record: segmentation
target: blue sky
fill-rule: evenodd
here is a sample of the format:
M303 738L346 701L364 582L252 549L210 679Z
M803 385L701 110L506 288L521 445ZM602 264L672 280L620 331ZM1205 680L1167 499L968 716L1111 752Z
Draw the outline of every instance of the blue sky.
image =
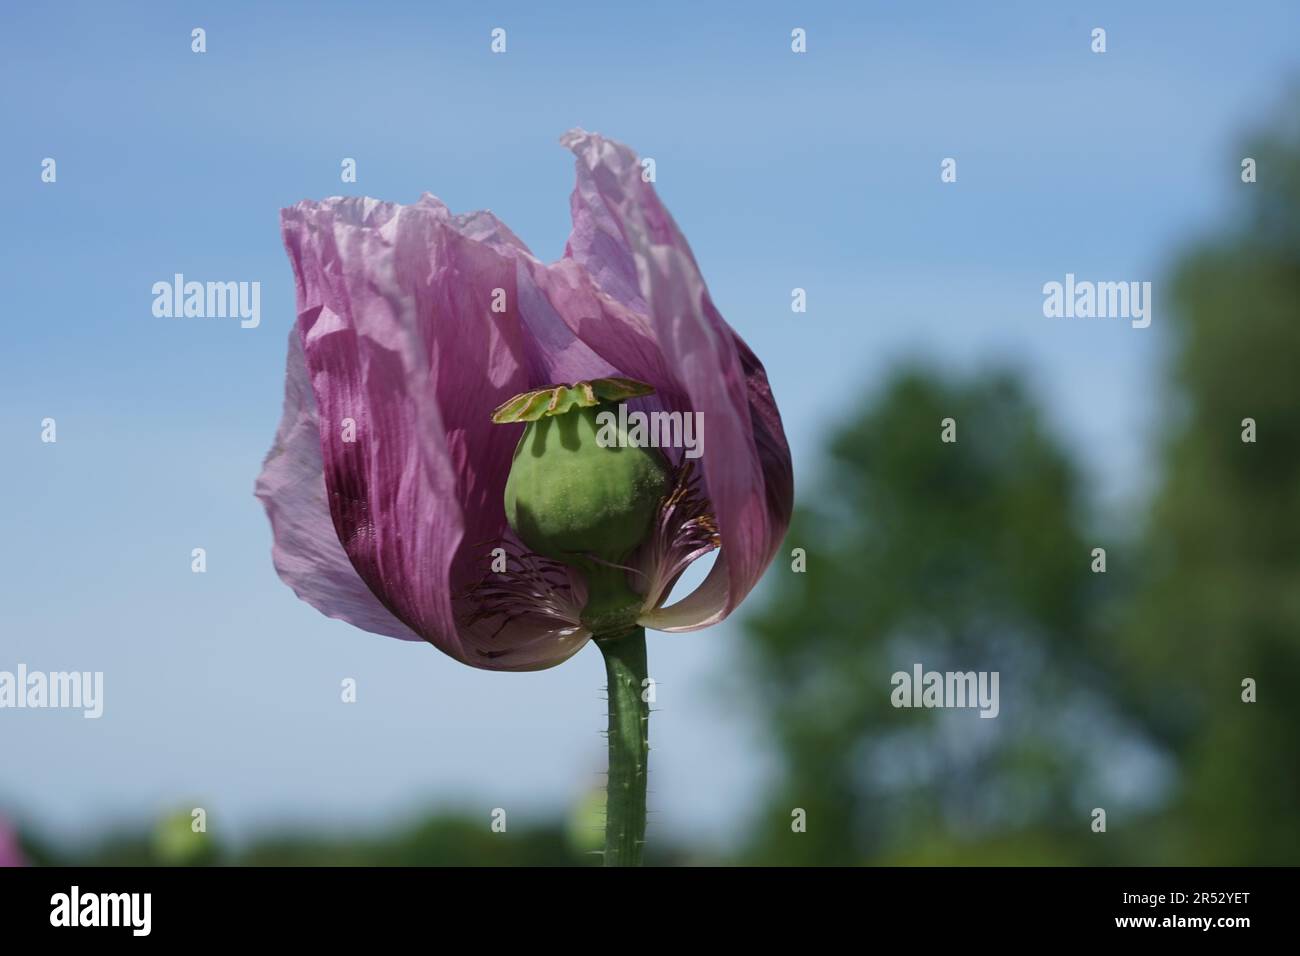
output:
M1102 500L1118 506L1142 493L1160 400L1164 272L1175 250L1221 221L1239 183L1239 135L1267 116L1298 69L1295 3L857 4L349 4L56 4L0 13L0 173L8 227L1 235L8 312L0 368L6 548L1 553L0 669L104 670L106 715L97 722L59 711L0 711L0 807L68 839L177 806L207 806L213 830L240 835L287 820L377 827L438 800L535 814L566 807L603 767L600 659L591 649L556 670L530 675L480 674L422 647L358 632L299 603L271 569L269 529L251 488L278 421L294 285L278 234L278 209L300 199L355 192L407 203L430 190L456 210L491 208L543 258L559 257L568 233L572 159L555 141L572 125L598 130L656 159L659 191L693 245L719 307L765 361L789 431L801 491L812 489L825 431L900 359L914 356L961 368L1011 362L1029 375ZM661 683L652 786L660 826L721 841L739 824L764 770L763 747L720 688L739 638L731 622L703 634L650 636L651 671ZM1064 276L1155 282L1153 327L1043 318L1041 285ZM154 318L150 286L179 272L198 280L260 281L262 324ZM358 704L338 703L341 678L358 679ZM208 549L208 574L189 573L190 548ZM339 182L341 158L358 160L358 184ZM790 289L807 288L809 312L791 314ZM58 419L58 444L39 442L42 418ZM808 54L790 53L791 28L808 30ZM939 183L942 158L958 159L958 183ZM488 33L505 27L509 52L492 56ZM208 53L190 52L191 28L206 28ZM1092 54L1089 32L1105 27L1109 52ZM57 159L58 182L40 182L42 158Z

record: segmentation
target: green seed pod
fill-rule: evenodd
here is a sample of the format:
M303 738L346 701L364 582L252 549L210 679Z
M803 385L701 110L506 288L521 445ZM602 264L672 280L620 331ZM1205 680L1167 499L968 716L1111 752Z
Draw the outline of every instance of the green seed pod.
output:
M563 562L588 553L608 562L619 562L645 539L659 502L669 490L668 470L661 454L655 449L624 447L602 447L598 442L597 408L580 408L559 416L542 418L528 424L517 447L505 491L506 516L512 528L530 549Z
M630 447L616 424L598 424L597 414L613 409L618 400L651 393L650 387L625 379L604 379L526 393L502 405L493 416L495 422L523 421L528 423L515 451L503 499L507 521L524 544L537 553L582 569L587 580L589 593L588 610L593 615L615 611L635 601L622 572L601 565L622 563L645 540L662 499L672 490L668 462L656 448Z

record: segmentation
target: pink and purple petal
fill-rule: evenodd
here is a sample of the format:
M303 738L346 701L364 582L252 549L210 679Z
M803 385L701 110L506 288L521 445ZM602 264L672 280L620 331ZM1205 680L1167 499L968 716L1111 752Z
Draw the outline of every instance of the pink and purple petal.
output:
M282 213L284 239L296 272L302 357L315 402L322 492L334 530L353 572L399 625L338 605L334 593L314 594L311 603L333 616L349 615L363 627L402 637L401 626L468 664L496 669L547 666L573 653L573 637L554 637L544 621L504 629L485 647L477 629L462 627L452 596L470 585L476 558L496 545L507 532L501 500L516 436L489 423L490 409L526 386L541 357L535 340L525 332L517 309L516 261L528 251L488 214L451 218L441 203L428 196L409 208L357 198L302 203Z
M646 380L665 393L665 404L704 413L704 480L721 533L721 552L704 586L675 607L649 613L643 622L659 629L688 630L714 623L729 614L756 584L778 548L789 523L793 492L790 454L762 364L716 310L691 250L650 184L643 180L641 165L629 148L577 129L562 140L576 155L577 181L572 200L574 227L566 252L622 310L607 305L597 322L570 311L576 333L625 375Z
M324 614L371 632L409 640L421 638L398 619L378 599L354 569L338 538L327 499L315 398L308 377L297 327L290 332L283 417L275 441L256 483L256 494L267 511L273 534L273 561L279 575L297 596Z

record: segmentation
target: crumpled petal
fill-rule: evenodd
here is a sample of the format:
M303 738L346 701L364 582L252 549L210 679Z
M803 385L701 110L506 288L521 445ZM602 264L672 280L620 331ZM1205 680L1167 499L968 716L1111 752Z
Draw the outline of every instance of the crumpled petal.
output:
M788 527L794 495L789 449L763 366L716 310L690 248L650 184L643 181L640 163L629 148L581 130L572 130L561 141L576 154L577 182L571 201L574 225L565 253L598 287L603 296L595 296L562 267L551 270L551 296L568 304L559 310L582 340L623 374L655 385L666 405L704 413L704 478L721 534L722 549L703 585L676 605L647 613L641 623L662 630L691 630L721 621L745 598L771 561Z
M403 636L409 631L468 664L495 669L547 667L570 656L586 637L583 633L554 636L535 620L493 630L461 625L452 598L472 584L479 561L507 532L501 501L517 430L492 426L487 413L506 398L530 387L532 370L546 364L546 356L523 326L517 307L516 260L528 250L488 213L454 217L431 195L411 207L352 198L300 203L282 213L283 234L297 277L298 321L302 358L314 397L321 470L316 492L324 497L338 542L354 574L392 621L362 599L320 537L289 541L277 530L277 550L298 550L295 590L320 610L381 633ZM309 498L284 499L274 470L259 483L270 512L283 514L311 506ZM327 584L303 583L313 565L326 577ZM493 310L497 289L504 290L505 311ZM309 475L300 475L300 487L311 487ZM285 576L286 557L277 562Z
M308 377L297 327L290 331L283 418L256 485L255 495L263 502L273 529L273 562L281 578L302 599L323 613L371 632L409 640L421 638L384 607L354 569L339 540L327 501L315 400Z

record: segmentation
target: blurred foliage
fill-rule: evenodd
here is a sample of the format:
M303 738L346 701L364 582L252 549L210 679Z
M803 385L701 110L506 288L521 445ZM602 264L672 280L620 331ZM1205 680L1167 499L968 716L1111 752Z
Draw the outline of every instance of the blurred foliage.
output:
M1171 368L1176 400L1163 459L1163 483L1150 515L1142 561L1146 576L1117 649L1145 694L1151 724L1176 752L1183 772L1180 790L1161 823L1157 850L1163 859L1194 863L1300 864L1300 107L1298 96L1273 134L1247 145L1244 154L1258 161L1259 183L1240 186L1244 209L1231 232L1195 247L1180 263L1173 279L1179 319ZM1258 682L1258 704L1241 703L1241 681L1248 676ZM1257 423L1257 442L1241 441L1246 417Z
M604 802L585 799L572 820L510 821L507 832L493 832L484 814L447 810L436 812L406 825L392 826L373 834L346 834L285 826L239 845L224 844L207 833L193 833L188 810L165 815L151 828L123 829L89 845L64 847L28 836L23 841L24 854L31 865L148 866L161 865L314 866L599 866L598 840L593 842L586 830L599 826ZM680 848L660 839L648 856L654 865L674 865L688 862Z
M1013 374L990 372L962 381L925 369L902 370L833 441L821 482L796 515L786 546L808 549L807 573L782 573L772 602L749 625L747 657L758 712L777 754L780 774L747 852L751 861L787 863L1300 863L1300 314L1300 111L1291 109L1280 132L1251 146L1261 181L1238 185L1244 212L1228 232L1183 254L1172 276L1176 312L1160 316L1171 351L1169 405L1150 519L1126 542L1104 532L1090 514L1076 464L1047 431ZM1002 714L985 722L973 711L893 709L889 675L916 662L932 670L1000 670ZM1107 548L1107 574L1091 573L1091 548ZM940 442L940 420L957 420L957 443ZM1107 833L1090 830L1092 807L1107 809ZM1259 703L1241 701L1245 677L1259 681ZM791 811L807 810L807 833L791 832ZM1259 426L1256 444L1241 441L1247 416Z
M1012 375L992 371L960 383L916 368L898 373L860 419L842 430L833 442L822 485L794 520L786 545L807 550L806 573L784 573L766 614L750 622L749 662L756 702L780 755L783 773L752 853L759 862L848 864L870 860L952 862L961 846L983 847L982 861L991 858L1091 860L1097 851L1087 826L1088 795L1076 772L1102 746L1100 726L1122 721L1108 704L1110 686L1096 626L1114 575L1092 574L1079 478ZM981 719L976 711L894 709L890 701L891 674L911 671L915 662L928 670L999 671L1001 712L996 719ZM792 809L807 811L807 833L791 832ZM956 442L941 442L941 421L956 421Z

